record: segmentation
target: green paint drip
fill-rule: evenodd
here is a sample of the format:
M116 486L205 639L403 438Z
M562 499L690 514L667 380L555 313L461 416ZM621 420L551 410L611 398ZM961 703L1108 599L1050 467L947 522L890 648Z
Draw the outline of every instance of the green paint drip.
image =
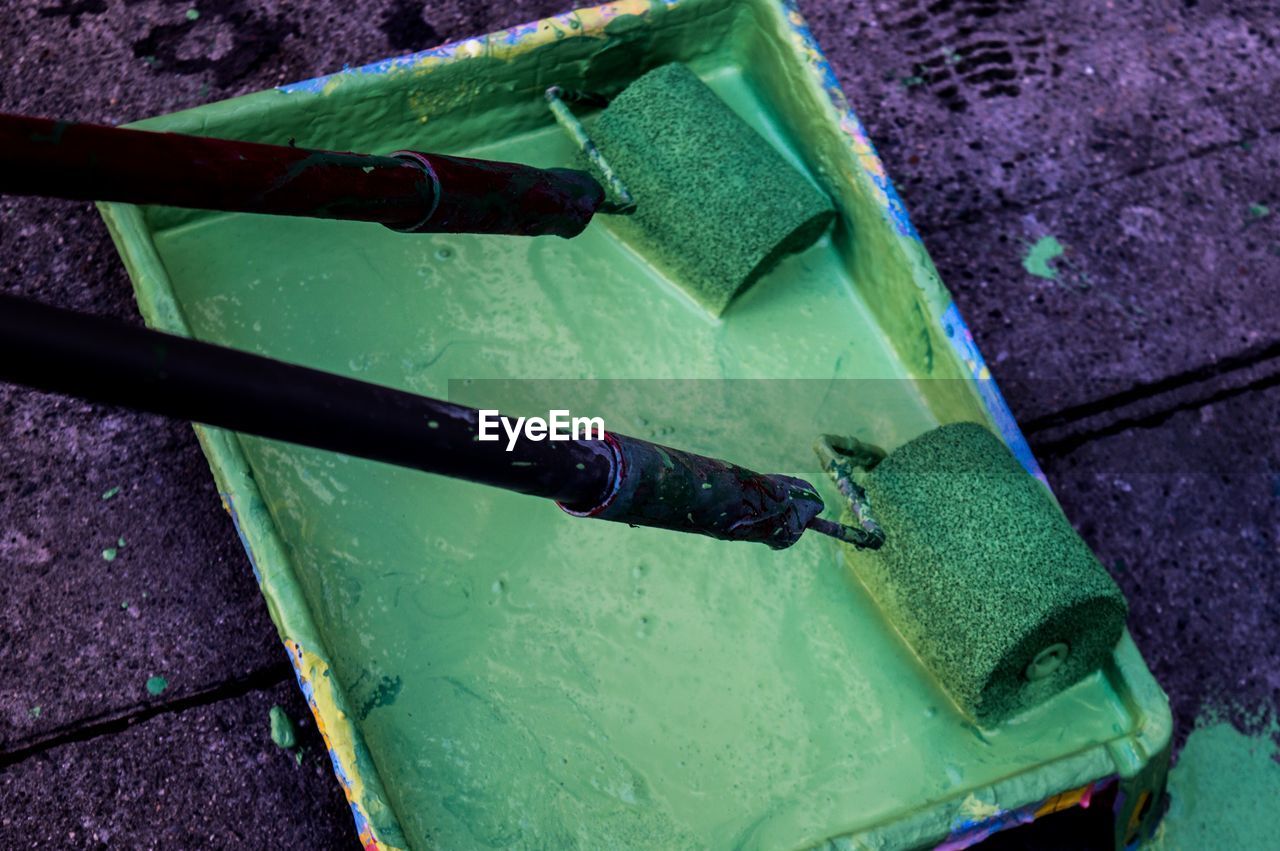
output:
M42 707L38 705L31 707L30 711L30 716L34 719L38 719L40 716L42 711Z
M295 747L297 743L296 729L292 720L283 708L277 705L272 705L269 714L271 739L278 748L287 749Z
M1057 279L1058 271L1049 265L1049 261L1056 259L1064 253L1064 247L1054 236L1043 236L1029 247L1023 259L1023 267L1029 273L1041 278L1052 280Z
M111 562L115 560L118 554L117 548L113 547L102 549L101 555L104 560L108 562Z
M186 11L185 15L188 21L195 21L199 19L200 15L199 11L195 8L191 8Z
M886 531L886 545L876 554L854 553L859 573L921 658L961 707L984 722L995 722L1045 700L1098 668L1119 639L1127 610L1123 595L1039 482L1027 474L1003 443L988 430L971 422L938 427L893 452L865 478L873 514Z
M153 696L158 696L166 690L169 684L167 679L162 676L152 676L146 680L146 690Z
M107 490L101 494L101 500L106 501L110 500L120 493L121 488L118 485Z
M1265 218L1270 215L1270 209L1266 204L1255 203L1248 206L1248 217L1253 220L1259 220Z
M1280 732L1273 717L1258 734L1248 735L1210 713L1197 723L1169 776L1169 809L1154 839L1144 847L1149 851L1197 851L1210 848L1255 849L1274 847L1280 832L1280 763L1276 737Z
M593 141L629 189L637 204L634 215L612 218L608 223L714 314L721 315L733 298L776 264L781 257L808 247L822 234L833 218L832 204L685 66L675 62L651 71L630 84L600 116L590 131Z

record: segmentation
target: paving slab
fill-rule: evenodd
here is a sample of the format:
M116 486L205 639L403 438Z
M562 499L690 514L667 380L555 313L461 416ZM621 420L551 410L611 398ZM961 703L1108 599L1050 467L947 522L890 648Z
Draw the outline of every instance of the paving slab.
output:
M1280 129L1280 100L1267 82L1280 77L1280 7L1268 2L1118 2L1097 0L1063 3L1046 0L859 0L831 3L801 0L802 7L922 232L978 218L982 213L1076 191Z
M279 666L283 656L232 525L221 504L189 426L0 385L0 565L9 580L0 611L0 751L11 750L93 719L113 717ZM236 2L212 3L22 3L0 15L0 54L14 58L0 77L0 109L113 123L156 114L504 26L560 10L561 4L519 2L494 9L478 4L442 4L425 17L422 4L391 3L373 16L334 4L315 4L302 16L289 4ZM126 274L92 205L0 196L0 289L139 324ZM151 676L165 676L169 688L157 697L144 689Z
M1280 274L1280 141L1280 135L1257 139L1248 150L1234 147L1028 207L988 214L979 222L924 235L926 243L1016 415L1025 423L1057 410L1265 347L1280 340L1280 312L1274 308L1273 284Z
M1242 725L1258 719L1252 710L1280 705L1280 534L1280 386L1178 413L1156 429L1134 429L1086 444L1061 457L1041 458L1049 479L1069 517L1111 571L1130 601L1129 627L1150 668L1171 699L1175 720L1175 743L1180 746L1204 704L1220 704Z
M359 847L352 819L322 743L293 680L264 691L254 691L237 698L159 715L116 734L66 744L0 769L0 833L5 849L206 848L338 849ZM279 704L296 720L302 759L272 743L268 710Z
M285 658L245 557L188 425L130 415L7 386L0 388L0 565L7 589L0 607L0 753L91 720L111 717L279 665ZM149 677L166 679L165 691L155 696L145 688Z

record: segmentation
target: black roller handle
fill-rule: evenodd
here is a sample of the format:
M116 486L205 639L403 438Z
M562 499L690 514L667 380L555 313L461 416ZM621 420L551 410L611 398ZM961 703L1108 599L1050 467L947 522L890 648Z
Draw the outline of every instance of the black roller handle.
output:
M45 390L407 467L555 500L570 514L706 535L719 539L759 542L779 550L795 543L807 527L837 537L838 524L818 518L824 504L811 483L789 476L760 474L733 464L608 431L601 440L518 440L509 452L505 442L479 441L479 412L475 409L183 337L133 326L0 294L0 379Z
M397 231L577 236L605 201L604 188L587 172L407 151L380 156L127 129L0 113L0 193L307 217L377 222Z

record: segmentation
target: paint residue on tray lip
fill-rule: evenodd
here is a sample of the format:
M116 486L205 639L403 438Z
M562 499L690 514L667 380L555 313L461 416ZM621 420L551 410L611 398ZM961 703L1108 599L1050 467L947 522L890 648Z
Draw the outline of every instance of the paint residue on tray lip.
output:
M483 36L463 39L411 54L388 58L353 68L345 68L340 72L277 87L277 91L288 94L303 92L326 93L345 76L380 75L399 71L426 70L437 64L455 60L500 54L513 56L542 45L546 39L540 37L544 32L552 34L551 40L559 40L571 35L598 37L606 22L623 15L645 16L651 12L651 0L623 0L617 2L571 11ZM675 6L680 0L657 0L660 6Z

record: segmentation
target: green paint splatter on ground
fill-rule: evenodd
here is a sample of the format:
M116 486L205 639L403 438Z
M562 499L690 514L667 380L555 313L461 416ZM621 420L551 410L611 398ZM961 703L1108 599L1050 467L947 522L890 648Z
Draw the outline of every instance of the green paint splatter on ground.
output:
M103 550L101 554L103 559L108 562L113 562L119 553L115 547L110 547Z
M1061 256L1065 250L1063 245L1052 235L1042 237L1029 247L1021 263L1028 273L1044 279L1055 280L1059 272L1048 263Z
M117 543L117 545L120 549L126 547L126 540L123 536L119 536Z
M123 601L121 604L121 608L122 610L126 610L128 609L130 605L128 601Z
M42 711L42 706L37 705L32 707L29 711L32 718L37 720L40 716Z
M186 11L185 15L188 21L196 21L201 16L198 10L194 8L191 8Z
M101 495L101 500L106 501L111 499L118 495L121 489L118 485L105 491Z
M296 729L291 719L282 707L274 704L269 711L271 737L273 742L282 749L288 749L297 745ZM301 753L297 761L301 763Z
M153 696L158 696L164 692L168 686L168 682L166 678L162 676L151 676L146 682L146 690Z
M1212 712L1202 716L1188 739L1169 778L1170 807L1154 839L1144 847L1149 851L1195 851L1208 848L1273 848L1280 832L1280 809L1273 804L1280 800L1280 750L1275 739L1280 730L1273 715L1264 719L1256 735L1245 734Z
M1247 211L1249 220L1259 220L1265 218L1270 215L1271 211L1267 205L1258 203L1249 204Z

